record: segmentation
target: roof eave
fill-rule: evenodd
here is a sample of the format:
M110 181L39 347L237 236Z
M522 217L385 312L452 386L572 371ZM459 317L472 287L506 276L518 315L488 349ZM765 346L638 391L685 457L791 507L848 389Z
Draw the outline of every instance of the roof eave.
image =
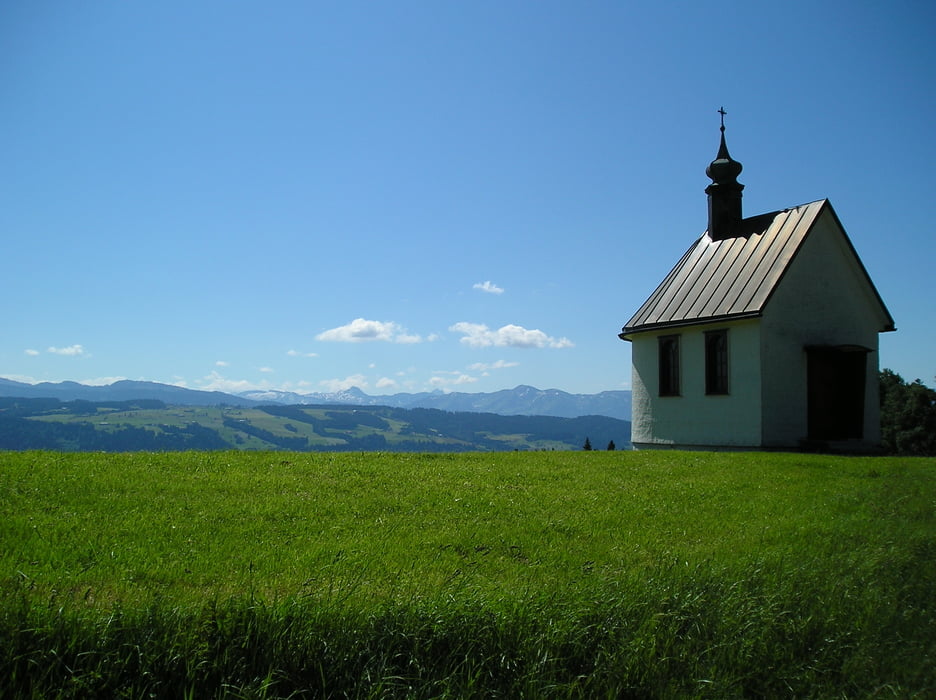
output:
M667 321L630 327L625 326L618 336L621 340L630 341L634 335L655 331L715 324L757 318L762 317L762 312L758 310L749 312L709 317L705 318L686 319L677 321Z

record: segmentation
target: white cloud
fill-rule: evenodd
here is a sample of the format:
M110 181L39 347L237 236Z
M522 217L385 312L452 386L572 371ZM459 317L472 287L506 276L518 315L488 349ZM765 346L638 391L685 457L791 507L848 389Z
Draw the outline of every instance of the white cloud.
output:
M432 386L436 388L443 388L451 386L467 384L473 383L478 381L478 379L465 374L461 374L456 372L454 376L449 376L449 377L437 375L430 378L429 383Z
M265 379L254 381L243 379L231 379L222 375L217 371L212 371L210 374L192 383L186 381L184 377L174 376L171 385L187 388L209 391L218 391L235 394L248 391L261 390L304 391L317 391L321 388L312 382L305 380L300 380L296 382L271 382ZM366 386L363 375L356 375L345 380L329 380L319 384L338 387L334 390L342 389L345 382L350 386L358 384ZM262 372L276 371L266 368L257 368ZM112 378L107 381L115 381L121 378Z
M85 385L98 386L107 386L116 382L125 380L128 378L121 376L115 376L113 377L101 377L81 380L78 382Z
M235 393L253 390L270 388L265 382L259 384L245 380L236 380L228 379L215 371L213 371L201 380L197 382L197 389L209 391L219 391L227 393Z
M228 361L219 360L215 362L215 365L219 367L228 367L229 365Z
M275 370L269 367L260 367L259 370L262 373L273 373Z
M318 353L311 352L307 353L303 353L293 349L290 349L286 354L292 357L302 357L313 358L318 357Z
M84 354L84 350L83 346L79 344L76 344L71 346L62 348L51 347L47 348L49 353L67 356L79 356Z
M357 318L348 324L319 333L315 338L320 341L337 342L358 342L379 341L409 344L422 342L422 337L410 334L397 323L368 320L361 318Z
M30 376L13 374L3 374L2 377L9 380L27 384L35 384L39 383L44 380L34 378Z
M393 388L397 387L398 383L394 380L390 378L386 377L381 377L376 383L376 388L380 389Z
M34 349L27 349L23 352L28 356L34 357L39 355L41 353L40 352Z
M355 374L342 379L332 379L319 381L319 384L324 387L329 391L334 392L343 391L355 387L362 389L366 389L368 385L367 381L364 375L360 374Z
M494 294L498 295L503 293L505 290L490 281L486 281L482 283L476 283L473 285L473 289L477 289L482 291L486 293Z
M492 347L541 348L566 348L575 346L568 338L554 338L537 329L527 329L521 326L510 324L506 325L495 331L490 330L486 325L466 322L459 322L450 327L449 331L461 333L465 336L459 341L472 347Z
M490 370L510 368L518 366L520 362L511 362L503 360L498 360L493 363L482 363L480 362L469 365L467 369L474 371L486 372Z

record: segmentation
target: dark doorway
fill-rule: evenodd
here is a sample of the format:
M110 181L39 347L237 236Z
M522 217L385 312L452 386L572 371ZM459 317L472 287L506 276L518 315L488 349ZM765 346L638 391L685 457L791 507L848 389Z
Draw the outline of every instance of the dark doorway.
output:
M867 349L858 347L815 347L807 349L808 395L808 436L810 440L838 440L859 439L863 437L866 366Z

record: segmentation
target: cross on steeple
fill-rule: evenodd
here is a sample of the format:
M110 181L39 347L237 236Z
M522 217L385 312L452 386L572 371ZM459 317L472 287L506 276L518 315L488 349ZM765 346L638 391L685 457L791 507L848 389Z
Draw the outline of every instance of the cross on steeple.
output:
M718 112L721 116L721 126L720 128L723 133L725 129L724 118L727 113L722 106L718 111Z

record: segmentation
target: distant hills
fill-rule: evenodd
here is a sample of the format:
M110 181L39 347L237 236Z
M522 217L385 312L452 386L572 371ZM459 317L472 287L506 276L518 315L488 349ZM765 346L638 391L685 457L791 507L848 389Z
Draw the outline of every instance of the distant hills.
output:
M356 388L334 393L297 393L277 391L251 391L238 394L197 390L153 382L122 380L108 385L94 386L71 382L29 384L0 378L0 397L53 398L63 401L104 401L155 400L178 406L235 406L250 407L262 405L319 405L384 406L396 408L429 408L453 412L490 413L506 416L545 416L569 418L584 416L605 416L629 421L631 410L631 391L607 391L594 394L572 394L554 389L543 390L523 385L510 389L487 393L440 392L400 393L391 395L371 396Z
M254 407L236 406L229 403L210 406L172 405L153 399L94 401L79 399L64 401L49 397L0 397L0 450L47 449L74 452L94 451L115 452L201 450L263 450L305 452L337 451L440 452L583 449L586 439L596 449L629 448L630 423L603 415L568 418L545 416L509 416L476 412L454 412L435 409L375 406L268 404Z
M556 389L541 390L531 386L520 385L514 388L488 393L441 392L399 393L391 395L371 396L355 387L343 392L302 394L277 391L252 391L241 393L240 397L260 402L294 405L331 403L364 406L386 406L402 408L429 408L457 412L483 412L504 415L532 415L574 418L589 415L598 415L630 420L631 412L631 391L607 391L594 394L572 394Z
M256 401L221 392L193 390L175 386L152 382L124 380L101 386L87 385L69 381L54 383L45 382L36 384L30 384L0 378L0 397L43 398L53 398L63 401L108 401L155 400L177 405L214 406L223 404L234 405L256 405Z

